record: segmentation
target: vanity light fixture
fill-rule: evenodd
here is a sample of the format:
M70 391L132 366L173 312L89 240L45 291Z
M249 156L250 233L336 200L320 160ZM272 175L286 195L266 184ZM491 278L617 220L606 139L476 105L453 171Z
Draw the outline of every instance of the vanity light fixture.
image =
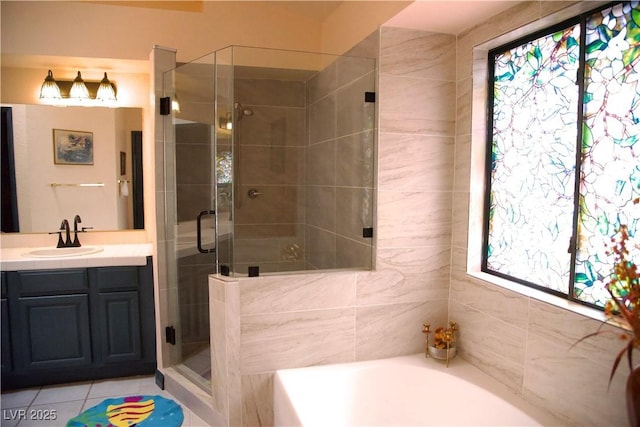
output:
M40 89L40 101L47 104L62 105L106 105L113 104L117 101L115 85L108 79L106 71L101 81L84 81L79 70L76 77L73 81L66 80L55 80L50 69Z
M54 78L51 70L48 70L48 73L41 87L40 94L40 100L60 100L62 97L60 89L57 83Z
M69 93L69 97L78 100L84 100L89 99L89 91L82 78L79 70L76 77L74 80Z
M96 99L102 101L116 101L116 97L115 90L113 86L107 77L107 73L105 72L103 77L97 90Z

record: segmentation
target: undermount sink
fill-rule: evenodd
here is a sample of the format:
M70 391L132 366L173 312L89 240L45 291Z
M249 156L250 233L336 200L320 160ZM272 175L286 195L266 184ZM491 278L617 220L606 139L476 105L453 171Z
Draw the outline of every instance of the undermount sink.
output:
M89 246L83 246L79 247L53 248L43 248L37 249L24 253L23 256L32 257L48 258L65 257L79 256L91 254L103 251L103 247Z

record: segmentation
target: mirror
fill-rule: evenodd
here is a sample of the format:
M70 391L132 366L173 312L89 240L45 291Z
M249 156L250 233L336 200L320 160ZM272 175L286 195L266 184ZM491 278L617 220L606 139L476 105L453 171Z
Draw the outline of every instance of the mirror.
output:
M2 104L2 193L14 193L13 201L2 200L2 232L40 233L57 231L63 218L72 222L77 213L83 221L79 226L90 227L95 231L137 229L145 228L142 210L142 108L62 107L42 105ZM5 171L13 170L13 177L5 177Z

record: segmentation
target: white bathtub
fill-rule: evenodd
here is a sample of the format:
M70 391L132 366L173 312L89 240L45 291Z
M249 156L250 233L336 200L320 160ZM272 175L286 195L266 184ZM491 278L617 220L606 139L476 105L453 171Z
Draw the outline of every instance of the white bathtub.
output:
M380 360L303 368L279 370L275 373L273 384L274 425L279 426L465 426L558 426L563 424L547 412L533 407L504 386L459 357L452 360L447 369L444 364L421 354Z

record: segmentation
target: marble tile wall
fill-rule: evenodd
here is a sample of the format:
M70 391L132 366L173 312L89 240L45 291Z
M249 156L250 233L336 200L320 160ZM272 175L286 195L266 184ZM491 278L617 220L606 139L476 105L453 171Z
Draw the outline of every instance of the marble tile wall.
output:
M423 351L422 322L443 323L447 320L449 290L451 210L454 139L455 102L433 99L434 90L448 99L455 99L455 37L384 27L355 48L354 53L379 56L377 105L380 121L378 167L381 198L377 200L378 220L375 270L311 273L234 279L210 277L210 287L218 289L217 294L237 298L237 309L230 309L228 301L214 310L229 322L229 313L237 310L236 325L223 331L212 332L214 371L225 377L220 396L226 393L232 403L227 408L230 419L240 413L243 425L271 425L273 420L271 390L272 373L277 369L390 357ZM424 101L409 112L405 98L408 94ZM239 366L231 368L231 352L236 355ZM439 72L429 64L437 59ZM406 60L406 74L398 63ZM423 180L416 182L413 174L420 174ZM409 42L411 47L399 52Z
M484 112L486 53L475 47L497 38L505 42L560 21L597 5L593 2L557 2L534 1L522 3L458 36L457 45L457 78L455 167L453 171L452 259L449 316L460 323L460 351L461 355L532 402L549 410L562 419L565 425L596 426L628 426L624 397L624 382L629 368L621 365L608 390L608 380L613 359L622 344L612 327L610 333L574 345L580 338L600 327L601 322L475 278L467 273L468 268L475 269L481 236L481 210L483 162L485 142ZM515 30L514 35L504 35Z

